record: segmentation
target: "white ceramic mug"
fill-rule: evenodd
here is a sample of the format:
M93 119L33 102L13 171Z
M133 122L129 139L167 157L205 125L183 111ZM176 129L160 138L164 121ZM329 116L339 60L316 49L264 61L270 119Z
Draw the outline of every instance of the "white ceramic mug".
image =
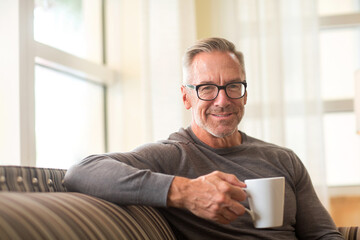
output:
M255 228L262 228L279 227L283 225L284 205L285 183L284 177L276 177L272 178L267 178L251 179L245 180L246 187L245 190L248 196L249 205L251 210L247 209L245 210L251 215Z

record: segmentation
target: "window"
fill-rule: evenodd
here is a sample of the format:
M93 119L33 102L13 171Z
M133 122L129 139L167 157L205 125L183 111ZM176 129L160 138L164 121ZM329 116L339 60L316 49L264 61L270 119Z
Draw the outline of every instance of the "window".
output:
M35 55L35 128L36 166L66 168L75 162L82 159L88 155L96 152L100 153L106 151L106 93L107 77L102 73L108 70L100 64L104 62L103 55L104 47L102 43L103 32L101 20L102 10L102 0L91 1L75 0L70 1L62 0L34 0L34 39L38 50ZM90 72L93 67L99 68L98 72ZM57 59L69 59L61 62Z
M358 11L359 11L359 2L356 0L318 0L319 8L318 6L320 16L333 15L341 15L354 13Z
M322 98L324 102L324 125L325 155L327 163L327 182L329 186L339 186L360 185L360 177L356 169L359 169L360 149L360 136L356 134L355 124L355 117L353 104L354 94L354 75L356 70L360 69L360 24L359 1L353 0L319 0L320 30L319 41L322 90Z
M0 84L0 101L7 104L0 104L0 115L3 120L0 124L1 135L0 142L0 164L22 165L65 168L90 154L107 151L108 145L107 103L109 102L109 91L114 80L115 72L106 65L105 42L105 5L103 0L15 0L11 1L0 1L0 30L5 34L0 40L1 51L5 57L0 66L0 79L4 79Z
M360 51L359 47L360 27L353 27L351 28L345 28L325 29L321 31L320 36L321 71L322 81L322 95L324 100L329 100L350 99L354 97L354 72L360 65L359 53Z
M87 59L97 63L102 63L102 42L102 32L101 13L102 0L96 0L90 1L82 0L35 0L34 13L34 37L35 41L39 42L58 49L85 59Z
M360 176L358 172L360 168L360 162L357 160L360 159L360 151L358 150L360 145L360 137L355 134L355 117L353 112L337 112L335 113L327 113L324 117L325 139L327 166L328 183L330 186L345 185L356 185L360 183Z
M49 167L66 168L71 165L74 161L82 159L91 153L100 153L105 151L105 120L104 115L105 111L104 92L104 85L97 83L93 83L85 79L38 65L35 68L35 121L36 143L36 165L42 167Z

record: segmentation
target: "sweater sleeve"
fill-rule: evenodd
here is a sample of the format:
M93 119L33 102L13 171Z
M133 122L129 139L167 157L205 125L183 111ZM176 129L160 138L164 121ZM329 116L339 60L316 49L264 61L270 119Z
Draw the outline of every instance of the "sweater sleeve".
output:
M294 175L297 211L296 212L296 234L299 239L343 239L342 235L336 230L336 227L331 217L327 211L318 198L313 186L309 175L305 167L294 153L294 161L295 177Z
M119 204L137 204L162 207L166 207L167 195L174 176L169 174L172 170L167 166L174 166L172 163L178 159L180 155L178 148L171 144L158 144L151 144L145 145L129 153L117 153L98 155L93 155L74 165L68 170L65 176L64 183L66 187L69 191L75 191L95 196Z

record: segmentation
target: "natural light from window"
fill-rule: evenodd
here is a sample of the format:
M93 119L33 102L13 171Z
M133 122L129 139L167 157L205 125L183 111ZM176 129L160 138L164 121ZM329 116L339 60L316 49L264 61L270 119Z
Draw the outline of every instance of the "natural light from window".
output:
M319 15L331 15L348 14L353 13L357 11L359 11L359 1L357 0L318 0L319 8Z
M93 153L101 153L106 151L105 89L101 79L98 84L83 76L89 76L85 69L80 71L76 68L79 64L78 57L86 61L98 64L103 64L102 25L102 0L34 0L34 40L46 46L50 49L54 48L61 51L51 51L50 55L36 59L35 74L35 112L36 166L41 167L48 167L67 168L75 162ZM59 52L68 58L66 67L60 65L57 61ZM50 61L45 57L50 57Z
M360 167L360 136L356 134L356 124L354 111L351 110L354 97L354 74L360 67L360 22L345 26L343 24L344 19L348 19L349 14L359 14L359 9L360 1L356 0L318 0L319 15L331 20L330 23L337 23L336 27L327 25L320 30L319 40L320 52L320 70L322 94L322 99L330 108L324 112L323 118L324 122L324 140L326 164L327 176L327 184L330 186L349 186L360 185L360 177L358 170Z
M360 136L355 134L355 117L354 113L334 113L332 114L326 114L324 118L325 138L325 144L326 148L325 150L327 162L327 179L328 185L333 186L360 185L360 176L359 172L360 166Z
M342 28L340 29L323 30L320 34L320 50L322 86L322 93L323 99L328 100L354 98L354 71L359 65L359 32L360 34L359 28ZM341 43L341 47L339 47L339 43Z
M76 161L80 160L93 153L101 153L105 151L104 120L104 95L103 86L66 74L39 66L35 67L35 101L36 109L35 113L36 123L36 143L37 167L44 167L67 168Z
M77 56L96 62L101 62L101 18L100 14L101 6L100 0L89 1L77 0L73 0L69 1L65 0L35 0L34 17L34 39L37 41Z

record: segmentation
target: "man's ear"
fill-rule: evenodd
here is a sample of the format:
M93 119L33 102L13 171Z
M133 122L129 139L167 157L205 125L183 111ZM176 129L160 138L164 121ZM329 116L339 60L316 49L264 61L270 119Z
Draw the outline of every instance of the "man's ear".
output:
M247 91L245 92L244 101L244 105L246 105L247 101Z
M185 86L181 86L182 99L185 107L188 111L191 107L191 105L190 96L188 94L188 92Z

